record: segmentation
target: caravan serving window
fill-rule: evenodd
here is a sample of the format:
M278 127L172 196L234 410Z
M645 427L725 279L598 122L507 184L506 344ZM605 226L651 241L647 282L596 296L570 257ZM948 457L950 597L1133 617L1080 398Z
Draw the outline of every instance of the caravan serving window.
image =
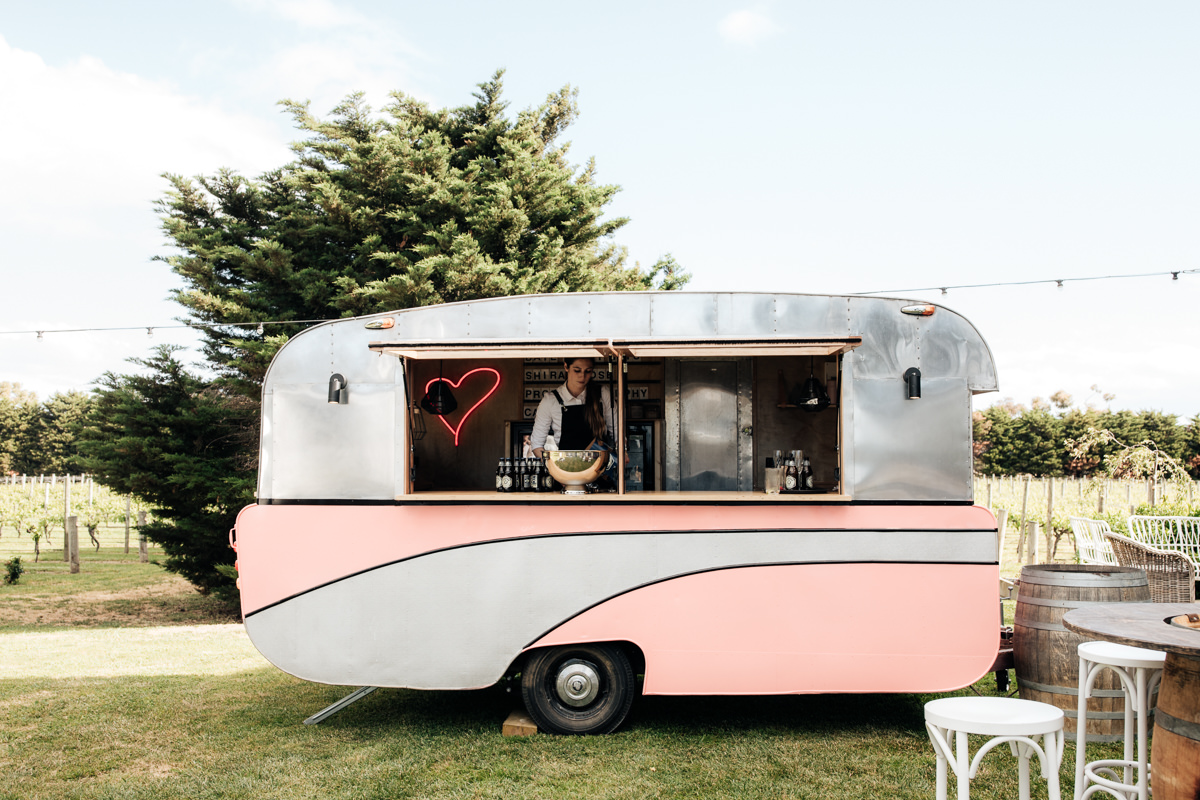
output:
M776 499L845 499L841 492L841 359L859 340L792 340L461 342L372 343L372 350L402 358L409 406L409 493L494 493L498 459L518 456L542 395L564 383L563 359L583 357L596 359L595 381L611 385L621 451L631 454L615 495L593 495L595 499L644 496L649 492L712 492L764 499L767 460L801 449L812 464L814 491ZM440 381L456 396L456 411L440 417L419 409L428 388ZM819 385L830 401L814 414L807 411L801 395L806 385ZM531 501L559 495L519 494L514 499Z

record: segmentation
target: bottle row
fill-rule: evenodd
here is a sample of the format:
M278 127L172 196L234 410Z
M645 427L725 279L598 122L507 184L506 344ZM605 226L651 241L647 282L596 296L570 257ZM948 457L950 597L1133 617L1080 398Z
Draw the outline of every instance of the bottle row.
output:
M550 474L543 460L535 458L501 458L498 463L496 474L496 491L501 493L522 492L555 492L559 487Z
M765 490L768 494L800 492L814 489L814 479L810 461L799 449L786 454L777 450L774 458L767 457L765 467Z

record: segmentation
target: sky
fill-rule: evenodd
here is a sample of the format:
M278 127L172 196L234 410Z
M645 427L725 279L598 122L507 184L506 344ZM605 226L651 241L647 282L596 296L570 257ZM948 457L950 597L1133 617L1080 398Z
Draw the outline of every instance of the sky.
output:
M0 2L0 381L18 382L44 400L56 391L89 390L105 371L128 372L159 343L196 347L170 292L183 286L160 259L171 254L154 205L168 188L162 174L205 175L227 167L252 177L288 162L297 133L278 100L308 100L319 116L358 90L378 109L395 89L440 108L470 104L477 85L502 68L510 113L537 105L565 84L579 89L580 118L565 134L574 164L596 158L598 181L622 186L608 213L632 218L614 237L645 267L669 252L694 276L688 288L701 291L877 292L941 303L967 316L986 338L996 361L1001 391L976 397L977 408L1008 397L1025 404L1063 390L1079 405L1200 415L1200 260L1196 257L1200 195L1200 5L1193 0L1008 2L624 2L599 4L324 0L218 0L71 2Z

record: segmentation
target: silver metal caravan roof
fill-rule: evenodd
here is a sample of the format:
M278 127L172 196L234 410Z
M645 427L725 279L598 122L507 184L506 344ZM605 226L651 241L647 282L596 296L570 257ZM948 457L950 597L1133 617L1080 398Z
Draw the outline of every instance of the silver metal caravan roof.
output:
M401 358L524 358L537 356L626 354L668 356L728 354L757 355L844 353L846 487L856 499L914 499L899 465L874 464L937 446L943 438L953 449L955 485L949 492L934 491L931 498L966 499L972 470L961 454L970 450L970 394L997 390L995 366L988 346L969 320L936 304L928 317L904 313L906 308L929 305L922 301L874 297L724 292L606 292L505 297L418 308L322 323L295 336L277 353L264 379L259 498L391 499L397 496L406 428ZM914 366L921 370L930 401L905 413L919 425L896 425L903 371ZM341 373L351 388L352 404L331 411L324 399L330 374ZM921 483L931 486L941 478L933 476Z

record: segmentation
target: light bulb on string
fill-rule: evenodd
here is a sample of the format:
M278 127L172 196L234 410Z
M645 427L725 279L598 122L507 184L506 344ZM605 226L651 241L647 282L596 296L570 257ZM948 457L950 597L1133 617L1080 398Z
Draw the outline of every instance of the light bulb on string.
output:
M264 332L264 326L262 322L259 322L256 329L257 334L261 336Z
M152 338L153 336L153 327L147 327L146 329L148 338Z
M1056 278L1057 289L1062 290L1064 286L1064 281L1062 280L1057 280Z
M43 335L43 331L37 331L37 340L39 341L43 341L44 339Z

